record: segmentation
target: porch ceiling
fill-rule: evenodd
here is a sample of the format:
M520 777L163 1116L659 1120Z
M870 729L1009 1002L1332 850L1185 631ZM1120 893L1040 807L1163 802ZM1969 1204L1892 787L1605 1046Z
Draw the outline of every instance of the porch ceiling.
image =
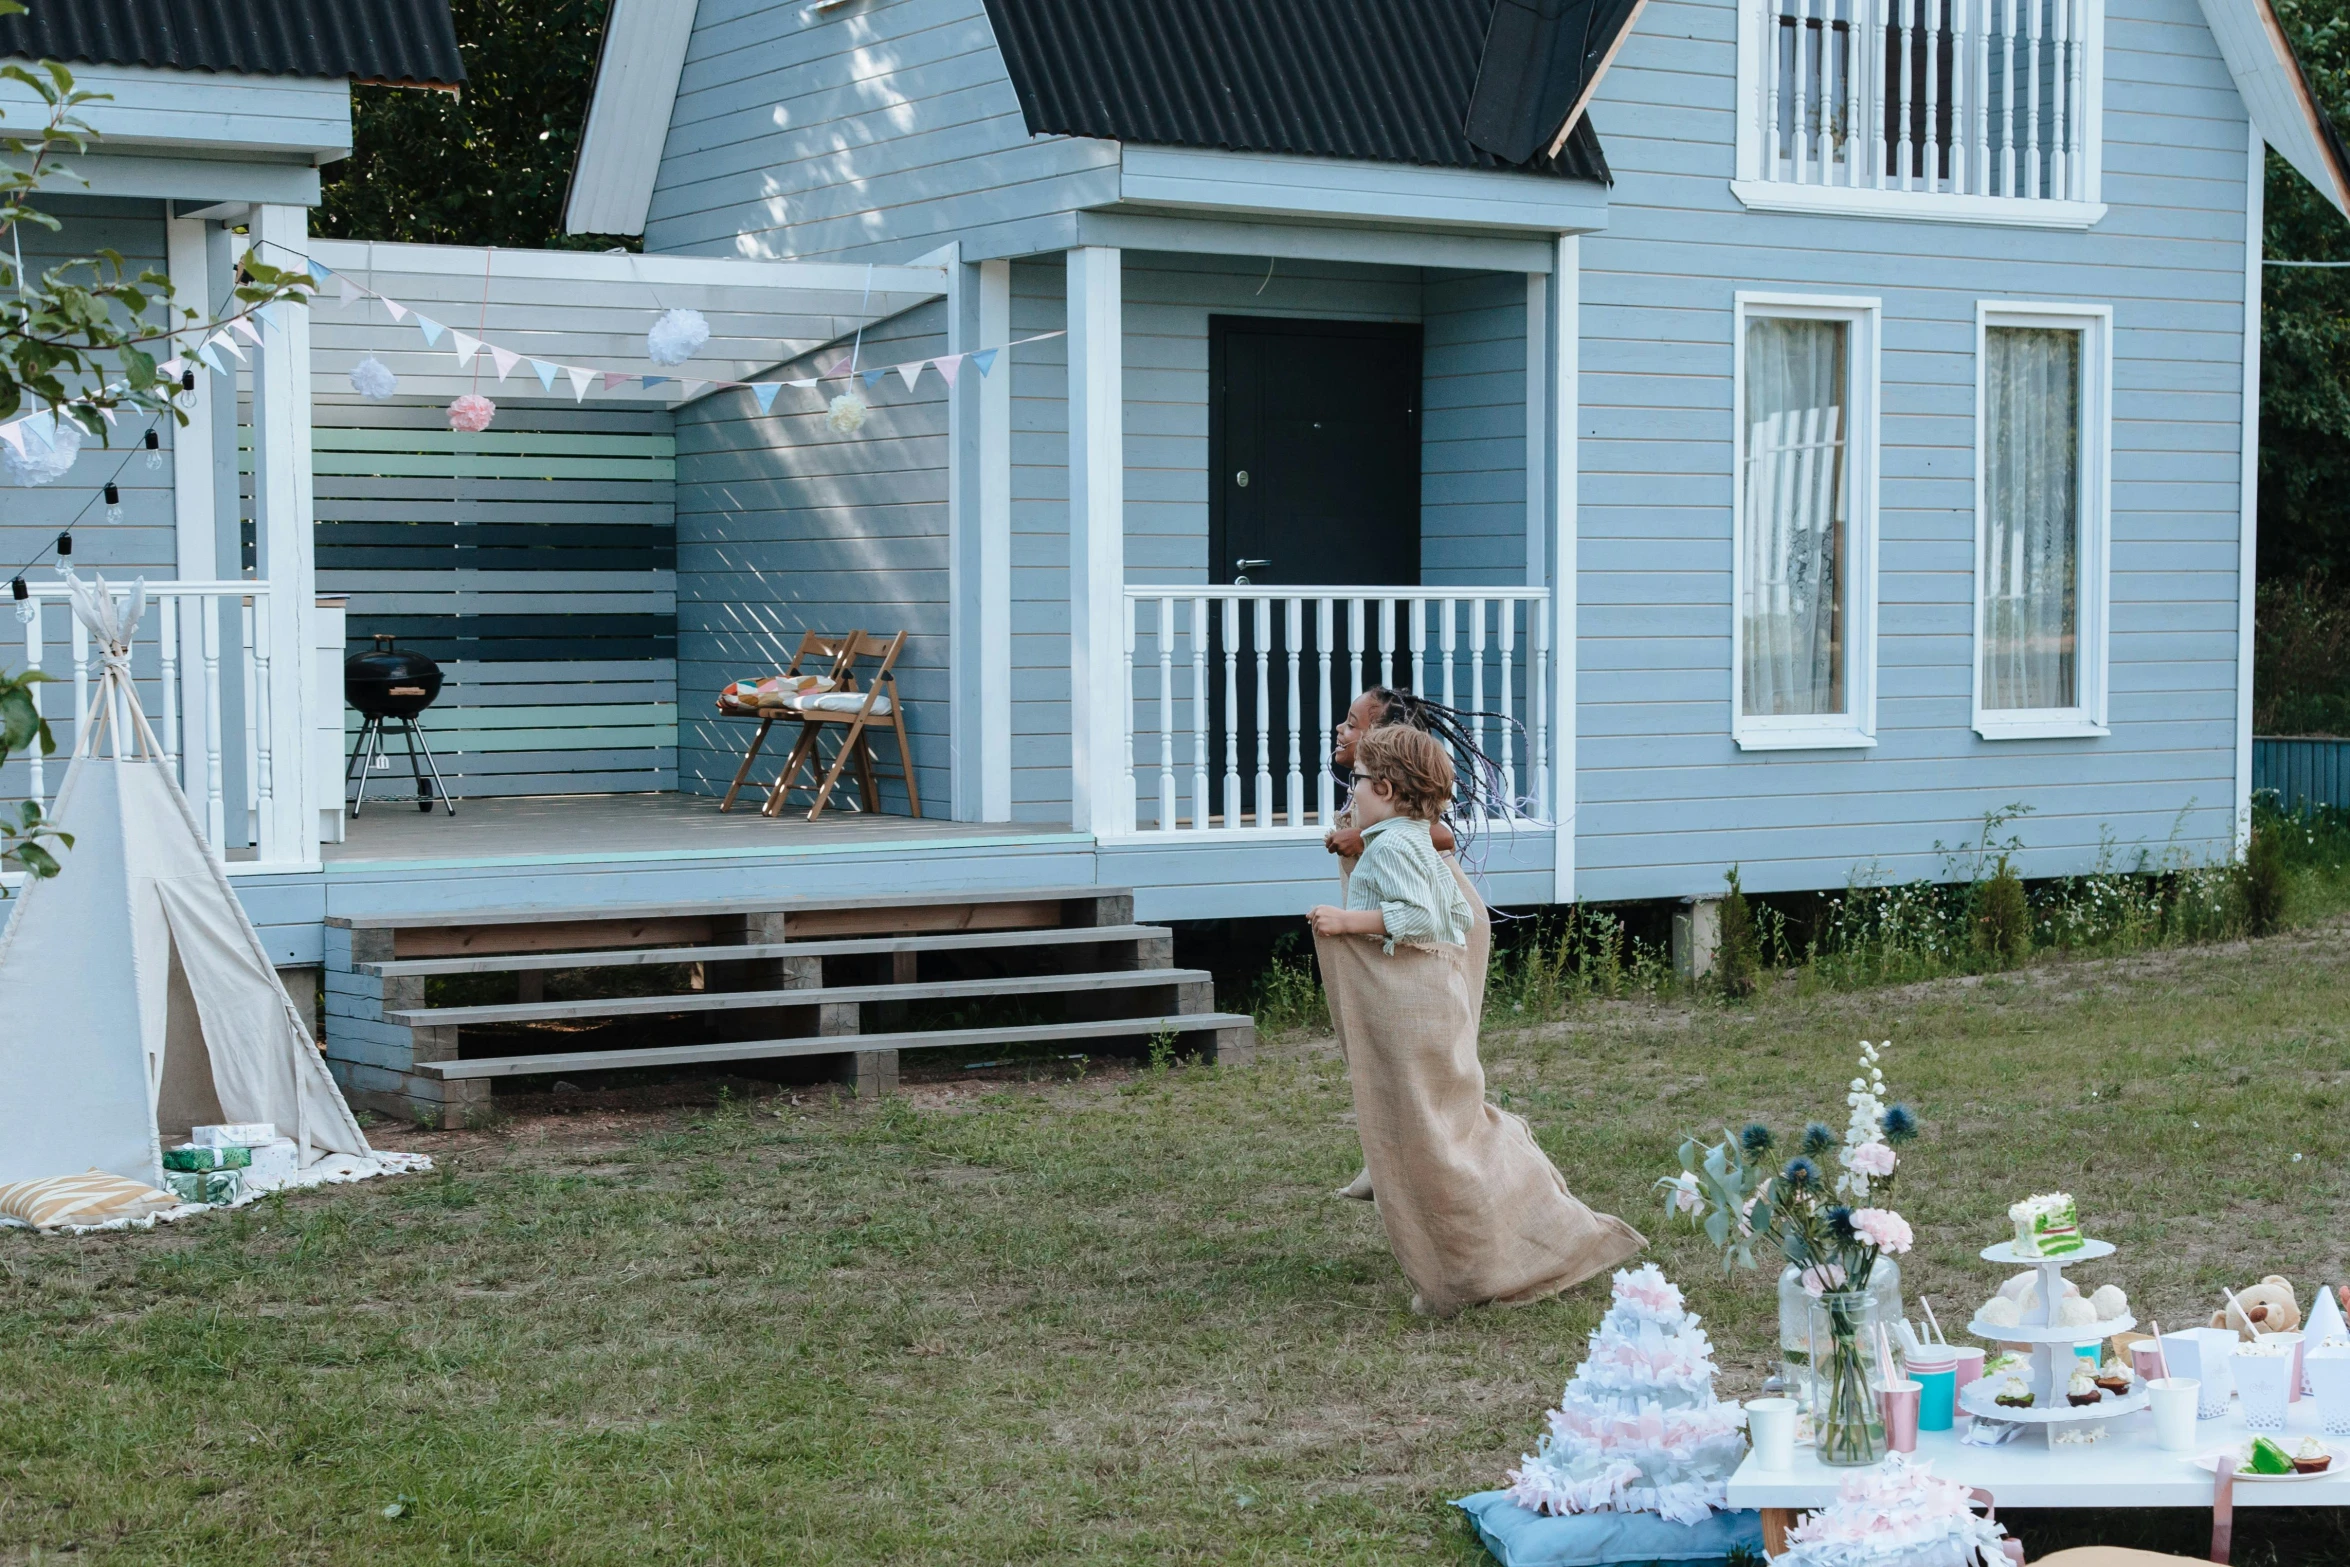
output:
M446 246L313 239L309 252L326 266L455 330L542 361L637 376L650 373L704 381L747 380L858 329L945 294L945 268ZM344 307L330 283L312 312L312 358L317 396L328 401L356 400L345 377L353 364L371 352L399 375L398 402L438 404L475 389L494 397L548 397L527 365L517 365L501 387L488 354L461 370L447 332L430 348L411 318L397 323L364 295ZM643 338L663 309L698 309L708 319L712 338L692 360L678 367L654 365ZM593 382L587 400L671 407L685 399L678 381L648 391L634 380L609 391ZM569 399L571 384L559 374L551 396Z

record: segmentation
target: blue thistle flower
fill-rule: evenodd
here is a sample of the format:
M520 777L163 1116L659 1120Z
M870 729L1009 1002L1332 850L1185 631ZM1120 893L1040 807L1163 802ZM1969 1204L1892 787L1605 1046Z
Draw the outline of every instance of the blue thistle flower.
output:
M1857 1234L1852 1218L1852 1210L1849 1206L1837 1205L1826 1211L1825 1218L1831 1231L1840 1241L1849 1243L1855 1239Z
M1782 1170L1781 1179L1789 1191L1800 1192L1816 1184L1820 1177L1819 1168L1809 1157L1797 1157L1789 1161Z
M1740 1146L1749 1155L1759 1155L1770 1150L1774 1141L1773 1135L1768 1127L1758 1122L1746 1124L1739 1135Z
M1880 1118L1880 1128L1887 1142L1898 1145L1914 1140L1918 1134L1918 1123L1912 1111L1905 1105L1897 1103L1886 1108Z
M1801 1146L1804 1155L1814 1158L1823 1157L1836 1148L1839 1140L1836 1131L1825 1123L1815 1121L1808 1124L1804 1131Z

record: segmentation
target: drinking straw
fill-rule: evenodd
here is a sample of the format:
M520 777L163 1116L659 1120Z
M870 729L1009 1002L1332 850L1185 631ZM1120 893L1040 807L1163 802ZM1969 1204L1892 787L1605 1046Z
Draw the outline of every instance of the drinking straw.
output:
M1877 1328L1881 1367L1885 1382L1889 1387L1897 1378L1893 1358L1890 1335L1884 1324L1880 1323Z
M2157 1362L2164 1379L2168 1380L2171 1375L2167 1362L2167 1353L2163 1343L2158 1321L2149 1320L2153 1334L2157 1353Z
M2260 1336L2260 1328L2258 1324L2235 1296L2231 1290L2223 1285L2223 1292L2229 1303L2244 1320L2251 1332L2255 1343Z
M1935 1339L1947 1346L1947 1339L1940 1327L1928 1299L1921 1294L1920 1303Z

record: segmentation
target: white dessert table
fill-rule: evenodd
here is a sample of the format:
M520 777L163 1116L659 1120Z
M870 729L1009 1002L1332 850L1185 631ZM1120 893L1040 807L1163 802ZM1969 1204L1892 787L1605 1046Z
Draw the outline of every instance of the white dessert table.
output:
M2335 1470L2313 1479L2275 1482L2239 1480L2223 1490L2212 1473L2192 1461L2200 1454L2250 1443L2234 1403L2224 1417L2199 1422L2196 1453L2170 1453L2155 1445L2151 1413L2142 1411L2104 1421L2104 1439L2091 1445L2050 1447L2040 1431L2028 1428L2010 1442L1993 1448L1962 1445L1958 1432L1920 1432L1914 1459L1931 1462L1934 1474L1988 1491L1999 1508L2194 1508L2214 1511L2212 1561L2227 1562L2232 1507L2350 1507L2350 1439L2323 1436L2313 1400L2305 1398L2288 1405L2287 1431L2270 1435L2289 1451L2304 1437L2317 1437L2337 1454ZM1857 1471L1823 1465L1809 1445L1799 1443L1792 1469L1763 1471L1751 1452L1728 1483L1727 1505L1763 1511L1766 1547L1774 1556L1784 1549L1784 1534L1797 1512L1833 1502L1843 1478Z

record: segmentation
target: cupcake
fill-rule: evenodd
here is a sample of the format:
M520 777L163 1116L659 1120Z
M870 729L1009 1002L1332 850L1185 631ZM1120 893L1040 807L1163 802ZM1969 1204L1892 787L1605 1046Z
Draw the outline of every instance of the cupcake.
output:
M2076 1407L2094 1405L2101 1401L2102 1396L2095 1379L2087 1369L2074 1371L2067 1384L2066 1391L2067 1402Z
M2291 1456L2295 1472L2303 1474L2321 1473L2330 1467L2331 1453L2320 1443L2312 1439L2304 1439Z
M2097 1387L2117 1397L2127 1396L2134 1384L2134 1375L2129 1365L2117 1358L2109 1358L2095 1375L2094 1382Z
M2034 1395L2027 1384L2019 1378L2009 1376L1997 1384L1993 1399L1996 1405L2011 1408L2031 1408L2034 1403Z

